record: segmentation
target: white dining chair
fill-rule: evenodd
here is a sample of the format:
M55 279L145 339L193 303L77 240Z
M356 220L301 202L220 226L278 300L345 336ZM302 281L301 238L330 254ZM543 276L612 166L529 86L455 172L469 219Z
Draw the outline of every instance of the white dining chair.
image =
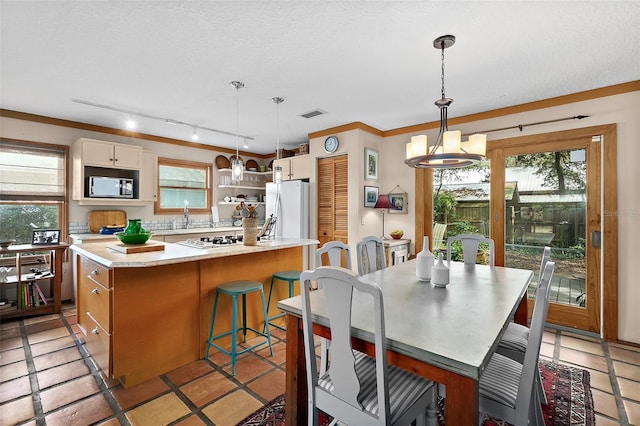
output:
M530 331L529 327L512 322L508 325L498 345L497 352L521 363L523 363ZM551 247L544 247L538 278L538 283L536 287L536 296L540 289L540 285L545 266L551 258ZM547 400L542 383L542 379L538 371L537 380L537 390L542 403L546 405ZM546 318L548 309L548 305L543 316Z
M326 266L301 273L303 331L308 389L308 425L318 425L318 409L339 421L351 425L409 425L415 419L417 425L425 425L427 408L432 398L433 382L408 371L388 364L382 289L375 283L344 268ZM353 349L351 337L351 314L354 289L360 294L368 294L372 300L370 313L374 331L375 358ZM318 376L316 369L311 300L313 294L314 306L326 306L332 338L331 351L332 361L327 372ZM313 282L318 282L319 290L313 291Z
M343 266L342 259L346 257L345 263L347 269L352 269L350 250L350 246L347 244L340 241L331 241L326 243L321 247L316 250L316 267L321 266ZM323 261L326 257L328 263Z
M385 249L383 240L374 236L369 236L362 239L356 246L356 252L358 271L358 275L363 275L383 269L387 267Z
M447 238L447 259L450 265L452 252L452 243L459 240L462 244L462 249L465 265L476 265L476 258L480 244L485 243L489 245L489 265L493 267L495 264L495 256L494 241L490 238L485 237L480 234L461 234L453 236Z
M514 425L544 425L540 399L535 386L535 381L539 370L538 363L546 312L546 306L549 302L550 290L550 282L554 273L555 263L548 260L544 269L537 292L526 351L523 363L518 362L498 353L494 353L482 374L479 384L480 401L479 402L480 412L505 421Z
M341 267L343 257L346 257L346 267L351 270L352 268L350 249L349 245L340 241L332 241L326 243L320 248L316 249L316 267L323 266L334 266ZM330 340L321 337L320 362L320 375L324 374L328 368ZM328 263L322 262L325 257L328 261Z

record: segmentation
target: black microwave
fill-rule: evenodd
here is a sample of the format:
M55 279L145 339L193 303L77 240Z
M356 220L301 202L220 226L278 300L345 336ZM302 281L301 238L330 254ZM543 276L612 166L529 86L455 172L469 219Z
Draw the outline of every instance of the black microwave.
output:
M133 179L129 178L106 177L100 176L91 176L89 179L89 197L102 198L133 198L134 183Z

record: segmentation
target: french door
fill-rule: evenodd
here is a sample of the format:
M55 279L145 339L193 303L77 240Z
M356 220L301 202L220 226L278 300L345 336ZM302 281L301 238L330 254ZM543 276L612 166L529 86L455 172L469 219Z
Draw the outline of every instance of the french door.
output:
M610 311L617 302L617 280L603 280L602 246L603 242L603 189L615 192L615 188L607 188L603 183L603 143L615 143L615 128L600 126L598 127L493 141L487 151L491 166L491 234L496 246L496 264L536 270L536 278L528 294L533 297L542 250L546 245L552 248L552 258L556 263L547 322L554 324L601 334L603 302L607 305L605 320L612 320ZM607 271L612 268L608 262Z

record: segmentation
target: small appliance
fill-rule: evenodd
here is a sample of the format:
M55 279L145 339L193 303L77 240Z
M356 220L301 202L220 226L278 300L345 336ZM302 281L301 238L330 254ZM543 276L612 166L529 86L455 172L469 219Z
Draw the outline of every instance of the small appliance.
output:
M89 197L100 198L133 198L134 182L132 178L105 177L103 176L91 176L89 179Z

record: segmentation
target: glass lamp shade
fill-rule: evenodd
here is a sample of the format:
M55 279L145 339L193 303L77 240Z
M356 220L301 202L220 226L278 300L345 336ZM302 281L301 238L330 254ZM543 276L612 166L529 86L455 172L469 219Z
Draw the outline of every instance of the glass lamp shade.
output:
M231 174L232 181L236 182L236 183L242 180L243 178L243 172L244 166L242 160L238 159L234 159L231 163L232 175Z
M282 183L282 167L280 166L275 166L274 169L274 175L273 179L275 183L280 184L278 183Z

